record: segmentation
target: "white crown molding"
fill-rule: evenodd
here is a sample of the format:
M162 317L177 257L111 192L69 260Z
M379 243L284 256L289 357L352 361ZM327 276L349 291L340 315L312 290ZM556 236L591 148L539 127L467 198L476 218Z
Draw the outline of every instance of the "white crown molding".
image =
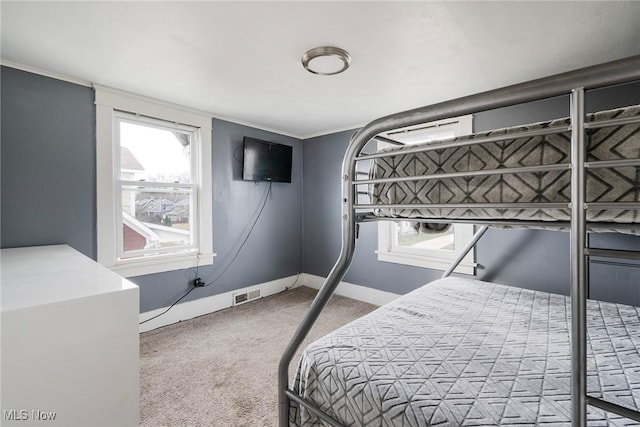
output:
M70 76L54 72L48 71L35 67L25 65L2 59L0 59L0 65L12 68L31 73L36 74L79 85L87 87L92 87L93 83L89 81L75 77Z
M299 135L261 125L227 116L216 114L214 114L213 117L215 119L226 121L245 126L273 133L280 135L297 139L304 140L305 138Z
M351 130L355 132L366 125L368 123L362 123L360 124L352 125L331 130L324 131L303 135L298 138L305 140L337 133Z
M79 78L45 70L39 68L17 63L4 59L0 59L0 65L59 80L87 87L101 87L108 90L133 96L143 97L147 99L152 99L156 102L171 106L189 110L210 116L214 119L222 120L249 127L301 140L304 140L350 130L356 130L364 126L366 123L347 126L336 129L306 134L297 134L258 124L228 116L212 113L154 98L150 98L145 96L106 86Z

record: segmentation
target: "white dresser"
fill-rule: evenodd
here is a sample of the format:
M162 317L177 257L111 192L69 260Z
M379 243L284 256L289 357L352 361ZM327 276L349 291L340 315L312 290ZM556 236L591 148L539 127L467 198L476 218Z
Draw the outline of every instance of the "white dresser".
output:
M5 249L0 250L1 330L1 425L78 426L137 426L139 422L139 290L137 286L100 265L66 245Z

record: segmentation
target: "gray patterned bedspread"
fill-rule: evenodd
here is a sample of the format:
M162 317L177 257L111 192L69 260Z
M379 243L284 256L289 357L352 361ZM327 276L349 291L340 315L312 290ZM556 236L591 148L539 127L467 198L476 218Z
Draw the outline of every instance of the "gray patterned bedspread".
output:
M568 297L460 278L449 278L433 282L339 329L310 345L301 358L293 389L346 425L363 426L570 426L570 309ZM588 301L588 394L638 410L640 403L640 320L638 308L618 304ZM632 421L588 407L589 426L639 425ZM290 425L324 426L313 414L292 402L290 410Z
M486 136L504 136L501 141L379 158L371 163L370 178L384 178L403 177L437 173L449 173L512 168L566 163L570 161L570 132L524 138L511 135L518 131L539 129L562 125L568 129L571 120L565 119L491 131L453 139L465 140ZM534 203L547 202L568 204L570 200L570 170L539 173L520 173L385 183L371 185L369 191L372 204L437 204ZM392 209L381 208L374 211L377 216L406 218L493 219L550 221L569 221L570 209L484 209L471 206L467 208ZM640 202L640 168L632 167L612 168L587 170L587 202ZM587 161L633 159L640 159L640 123L586 130ZM618 223L640 223L640 210L595 210L588 212L588 219L595 222ZM640 115L640 105L587 115L587 122ZM402 151L400 147L388 151Z

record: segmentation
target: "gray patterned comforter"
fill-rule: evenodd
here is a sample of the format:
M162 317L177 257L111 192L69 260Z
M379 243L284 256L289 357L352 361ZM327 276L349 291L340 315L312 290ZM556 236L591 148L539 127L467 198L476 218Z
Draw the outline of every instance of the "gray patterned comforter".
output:
M487 143L379 158L371 163L370 178L384 178L403 177L427 174L475 171L568 163L570 159L570 132L525 138L510 135L520 131L545 128L562 125L569 129L569 118L476 134L455 139L465 140L486 136L502 136L504 140ZM372 184L369 189L372 204L456 204L509 203L570 203L570 170L562 170L539 173L527 173L492 175ZM406 218L495 219L550 221L570 220L570 209L491 209L477 208L472 206L468 208L390 209L381 207L374 212L377 216ZM587 202L640 202L640 167L619 167L587 170ZM586 130L587 161L634 159L640 158L640 123ZM640 223L640 210L589 210L588 219L595 222L616 223ZM587 122L640 115L640 105L587 115ZM400 147L388 151L402 151Z
M357 426L570 426L570 305L567 297L460 278L449 278L433 282L339 329L310 345L301 358L293 389L345 424ZM640 320L638 308L618 304L588 301L588 394L638 410L640 403ZM589 407L589 426L605 426L638 425L634 422ZM290 410L290 425L311 426L325 425L303 408L292 402Z

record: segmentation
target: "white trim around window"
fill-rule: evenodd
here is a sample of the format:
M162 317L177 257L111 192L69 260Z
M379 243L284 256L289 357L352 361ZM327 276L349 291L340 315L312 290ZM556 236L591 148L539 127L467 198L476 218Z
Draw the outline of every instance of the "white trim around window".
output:
M97 159L96 157L97 179L97 244L98 262L123 276L129 277L213 264L214 255L213 251L211 130L212 116L209 114L105 87L95 85ZM116 147L117 119L123 112L150 121L157 120L172 124L178 129L188 128L196 135L192 148L195 157L194 190L197 194L193 208L193 212L197 217L194 223L198 225L192 230L194 245L174 252L160 253L150 256L127 258L121 257L120 240L121 217L119 160L113 155L120 152Z
M379 221L378 226L378 245L377 256L379 261L389 262L439 270L446 270L458 256L466 245L473 237L473 225L467 224L455 224L453 230L455 250L421 249L399 246L397 242L397 224L392 221ZM472 134L472 114L456 118L443 120L388 132L385 136L407 144L414 144L438 140L446 138ZM467 274L471 275L475 274L474 250L472 249L455 270L456 273ZM379 143L378 149L385 148L385 143Z
M378 249L377 253L379 261L389 262L439 270L446 270L461 252L464 247L473 237L473 225L465 224L454 224L454 235L455 249L451 251L432 249L417 249L398 246L395 242L397 234L397 224L392 221L383 221L379 223L378 232ZM455 270L456 273L472 275L475 274L474 249L472 249Z

